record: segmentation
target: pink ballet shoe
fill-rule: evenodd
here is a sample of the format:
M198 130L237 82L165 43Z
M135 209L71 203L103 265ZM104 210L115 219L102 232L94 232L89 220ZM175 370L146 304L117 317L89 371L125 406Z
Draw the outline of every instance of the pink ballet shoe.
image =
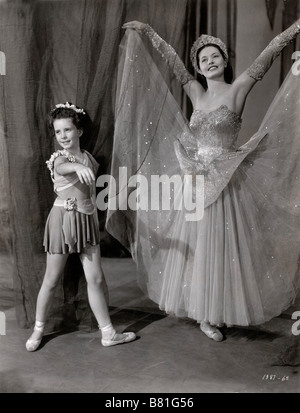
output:
M221 332L215 327L211 326L208 322L201 322L200 327L201 331L205 333L207 337L215 341L219 342L223 341L223 336Z
M41 343L43 336L44 327L39 327L35 325L34 330L34 332L36 332L40 333L40 338L36 340L34 340L31 338L33 334L31 336L27 341L26 344L26 350L30 352L33 352L37 350Z
M136 334L132 332L127 332L125 333L119 334L115 334L112 339L102 339L101 341L102 345L106 347L113 346L125 343L128 343L135 340L136 338Z

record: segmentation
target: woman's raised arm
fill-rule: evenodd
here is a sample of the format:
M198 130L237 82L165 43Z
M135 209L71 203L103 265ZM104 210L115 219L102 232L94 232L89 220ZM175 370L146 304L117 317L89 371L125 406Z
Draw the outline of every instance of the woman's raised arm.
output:
M240 101L244 100L256 82L263 79L264 76L271 66L274 61L279 55L284 48L300 33L300 19L299 19L287 29L275 37L255 60L248 69L243 72L234 82L233 86L237 88L238 92L237 96Z
M173 72L176 78L181 84L184 88L188 95L194 88L187 85L192 81L198 83L193 76L189 73L184 64L172 46L163 39L154 31L152 27L147 24L141 22L135 21L124 23L123 28L126 29L134 29L142 33L147 36L150 40L153 46L160 54L166 61L169 66Z

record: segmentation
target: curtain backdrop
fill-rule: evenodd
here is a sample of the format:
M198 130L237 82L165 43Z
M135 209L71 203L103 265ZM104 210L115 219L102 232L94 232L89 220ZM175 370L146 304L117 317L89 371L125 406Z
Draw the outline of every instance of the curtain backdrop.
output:
M287 29L296 19L300 13L300 0L284 0L283 8L282 13L282 30ZM298 35L298 39L296 39L289 45L284 49L281 55L281 65L280 82L283 82L287 74L290 69L291 63L291 57L294 51L297 50L299 51L300 41Z
M138 20L149 23L157 32L177 50L191 72L193 72L189 57L190 49L195 39L203 32L218 36L228 43L233 67L235 62L237 8L244 0L22 0L1 0L0 5L0 49L6 55L6 74L0 69L0 266L5 253L10 266L8 271L12 273L15 296L17 317L21 327L29 327L34 321L36 300L44 272L46 256L42 248L44 225L54 199L52 184L45 162L56 147L48 132L45 118L50 109L58 102L71 101L87 109L94 123L94 128L83 146L92 153L100 164L99 174L109 173L114 127L114 103L118 49L123 34L122 25L125 21ZM86 287L78 257L72 254L56 294L50 318L49 330L60 328L63 320L71 322L81 319L81 325L92 325L93 321L86 299ZM296 19L299 0L284 0L277 2L266 2L266 13L273 22L276 9L281 3L283 29ZM101 248L104 255L119 255L125 252L104 230L105 215L99 212L102 239ZM191 106L177 82L171 80L171 90L187 115L191 114ZM295 50L295 44L282 56L282 77L291 65L291 50Z
M47 130L46 115L57 102L71 101L86 109L94 122L95 126L88 141L83 146L92 153L100 164L99 174L108 172L114 125L113 104L116 74L118 47L123 34L122 24L133 19L148 22L169 42L177 48L183 28L186 6L186 0L89 0L33 1L9 1L0 3L0 50L6 54L6 75L0 77L0 90L1 210L1 225L5 225L5 234L1 233L1 247L6 244L13 259L13 277L18 321L21 327L27 327L34 322L36 300L44 272L46 256L42 247L44 224L54 199L52 184L45 162L56 148ZM82 279L78 256L70 257L65 276L56 292L48 327L52 331L60 328L63 320L72 321L77 317L92 323L85 297L85 283Z

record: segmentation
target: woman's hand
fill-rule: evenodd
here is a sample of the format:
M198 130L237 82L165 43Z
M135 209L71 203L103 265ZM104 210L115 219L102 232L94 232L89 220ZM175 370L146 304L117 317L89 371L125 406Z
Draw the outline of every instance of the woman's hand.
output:
M124 29L133 29L138 31L142 31L146 26L146 24L138 21L131 21L126 23L121 27Z
M81 183L86 183L84 184L91 185L95 180L95 176L93 172L90 168L85 166L81 164L77 164L76 167L75 171Z

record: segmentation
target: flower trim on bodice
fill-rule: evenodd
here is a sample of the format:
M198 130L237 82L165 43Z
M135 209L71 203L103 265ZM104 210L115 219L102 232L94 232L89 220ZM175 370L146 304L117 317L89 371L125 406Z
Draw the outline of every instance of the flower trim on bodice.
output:
M48 161L46 161L47 167L50 171L51 176L52 180L54 177L54 163L57 157L62 156L66 157L68 161L73 163L77 160L75 160L75 156L71 154L66 150L57 150L57 151L53 153Z

